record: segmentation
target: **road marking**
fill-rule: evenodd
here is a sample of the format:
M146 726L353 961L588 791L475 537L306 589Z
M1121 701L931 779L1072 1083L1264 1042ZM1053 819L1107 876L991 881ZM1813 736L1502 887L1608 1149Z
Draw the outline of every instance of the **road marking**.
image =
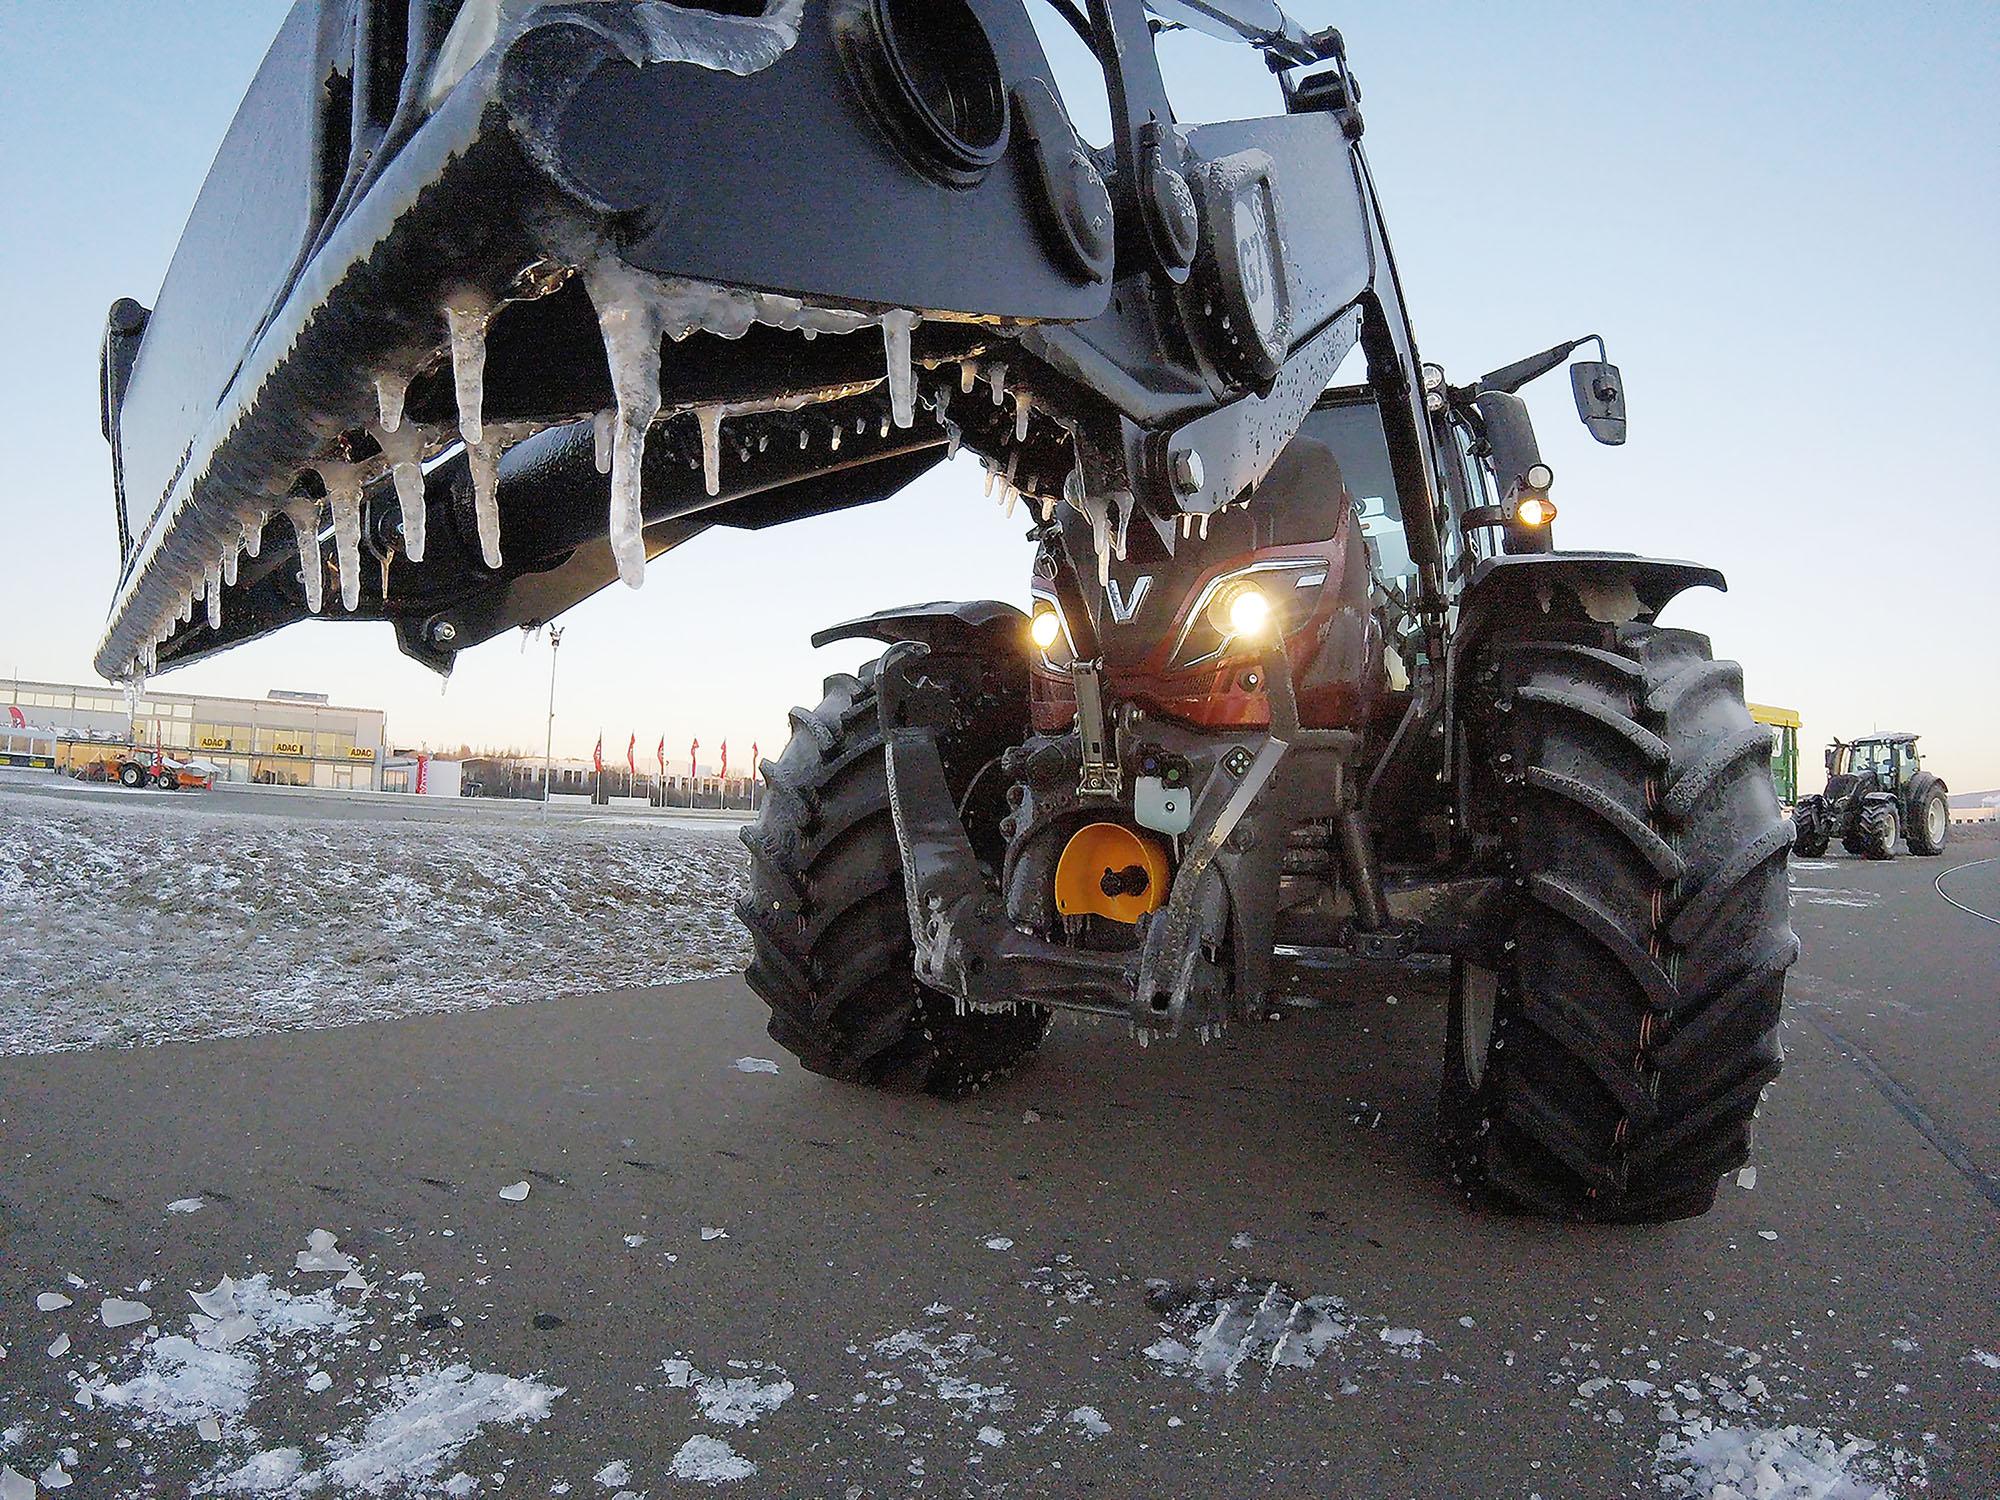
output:
M2000 1210L2000 1180L1983 1170L1963 1143L1938 1124L1864 1046L1852 1041L1817 1016L1808 1014L1805 1018L1862 1073L1905 1120L1918 1130L1983 1197Z
M2000 855L1970 862L1945 872L1938 877L1934 883L1937 893L1951 905L1964 912L1996 925L2000 925L2000 918L1965 905L1948 895L1943 889L1943 881L1949 876L1964 870L1996 862Z

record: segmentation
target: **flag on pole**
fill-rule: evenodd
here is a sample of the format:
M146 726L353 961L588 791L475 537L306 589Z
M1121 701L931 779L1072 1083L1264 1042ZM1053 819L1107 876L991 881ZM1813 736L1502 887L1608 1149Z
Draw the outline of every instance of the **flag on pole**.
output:
M660 769L660 773L664 778L665 772L665 741L664 734L660 737L656 751L656 756Z
M690 757L690 781L692 782L696 775L696 755L700 742L696 739L691 741L689 753Z
M720 776L725 783L728 776L728 752L726 740L721 743L720 754Z
M627 756L629 773L636 777L636 761L635 757L636 743L636 732L633 732L628 740L628 749Z
M26 722L24 714L18 705L10 704L9 712L13 727L18 728L26 727Z
M595 772L601 776L603 770L602 752L603 748L603 737L601 731L594 747L592 760Z

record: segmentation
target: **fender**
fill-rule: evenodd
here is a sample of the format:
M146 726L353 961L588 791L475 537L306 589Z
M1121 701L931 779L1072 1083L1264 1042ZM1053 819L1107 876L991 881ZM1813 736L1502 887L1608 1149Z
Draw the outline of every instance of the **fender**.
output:
M1631 554L1599 552L1572 552L1497 556L1478 562L1460 599L1461 627L1454 644L1454 656L1461 660L1490 630L1512 621L1553 615L1608 624L1651 623L1670 600L1690 588L1704 586L1726 591L1727 583L1721 571L1691 562L1646 558Z
M892 608L830 626L815 633L810 639L815 648L847 639L873 639L891 645L904 641L919 641L934 653L998 656L1016 652L1026 658L1028 618L1019 608L999 600L941 601Z

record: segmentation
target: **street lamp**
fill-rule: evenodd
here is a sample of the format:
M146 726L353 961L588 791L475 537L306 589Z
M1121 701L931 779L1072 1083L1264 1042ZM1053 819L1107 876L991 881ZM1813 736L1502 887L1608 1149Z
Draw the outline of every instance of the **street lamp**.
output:
M547 818L552 797L553 764L552 751L557 656L563 632L562 628L550 627L551 655L551 667L548 717L546 729L543 819Z

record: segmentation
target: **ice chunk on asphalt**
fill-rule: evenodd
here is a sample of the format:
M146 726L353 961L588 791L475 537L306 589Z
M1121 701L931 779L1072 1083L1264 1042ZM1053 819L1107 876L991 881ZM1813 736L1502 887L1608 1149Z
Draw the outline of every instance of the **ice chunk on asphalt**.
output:
M1737 1175L1737 1181L1739 1186L1746 1189L1754 1189L1757 1178L1757 1168L1753 1165L1742 1168Z
M598 1485L608 1488L623 1486L629 1483L632 1477L629 1463L622 1459L613 1461L602 1468L592 1477Z
M777 1074L780 1070L778 1063L769 1059L748 1056L738 1058L734 1064L735 1070L747 1074Z
M236 1315L239 1310L236 1285L232 1278L225 1274L219 1280L215 1287L205 1293L190 1289L189 1295L201 1313L216 1320L220 1323Z
M356 1269L352 1257L336 1249L337 1237L327 1230L317 1228L309 1234L306 1249L298 1252L294 1267L301 1272L324 1272L344 1275Z
M66 1472L59 1461L51 1464L39 1474L39 1482L45 1490L56 1491L68 1488L72 1483L72 1477Z
M460 433L469 449L483 440L483 379L486 356L486 331L493 309L485 295L473 289L462 289L447 300L444 311L447 319Z
M39 1311L46 1312L54 1311L72 1305L72 1299L66 1295L58 1292L42 1292L37 1295L36 1304Z
M702 1241L709 1241L727 1238L728 1234L725 1229L703 1226L700 1231Z
M511 1202L521 1202L527 1199L531 1190L531 1184L525 1179L500 1188L498 1196L503 1200Z
M333 1382L331 1374L321 1369L311 1374L305 1382L305 1387L308 1392L317 1394L330 1388Z
M483 559L487 567L496 569L502 566L497 489L498 469L501 453L498 443L479 442L466 444L465 452L474 490L475 522Z
M996 1427L988 1425L981 1427L977 1435L977 1441L986 1446L996 1448L1003 1446L1006 1440L1005 1433Z
M336 1284L336 1290L345 1290L368 1291L371 1285L357 1270L349 1272L343 1279Z
M304 497L292 497L285 502L283 509L294 530L305 597L309 612L319 614L323 604L323 570L318 533L319 517L316 503Z
M113 1329L141 1322L151 1317L151 1308L143 1302L116 1297L106 1297L101 1301L99 1313L104 1326Z
M745 1479L757 1473L756 1464L739 1455L724 1440L704 1435L698 1435L688 1439L676 1453L670 1464L670 1474L679 1479L714 1484Z
M9 1466L0 1466L0 1500L36 1500L37 1491L34 1482Z
M1012 1249L1015 1242L1010 1238L1002 1236L994 1236L985 1240L984 1245L988 1250L997 1251L1004 1251Z
M220 1421L214 1417L205 1417L196 1422L196 1431L199 1438L206 1442L220 1442L222 1437Z
M1397 1349L1403 1357L1416 1359L1421 1357L1421 1348L1426 1340L1420 1329L1385 1327L1378 1331L1378 1338L1383 1342Z
M1082 1428L1086 1435L1094 1439L1108 1434L1113 1430L1097 1408L1089 1406L1083 1406L1070 1411L1067 1421Z
M198 1211L205 1206L205 1200L200 1197L190 1197L175 1200L166 1205L167 1211L173 1213L192 1213Z
M49 1357L59 1359L68 1354L72 1346L69 1334L65 1331L57 1337L49 1347L47 1351Z
M372 434L389 463L399 506L405 553L412 562L422 562L426 549L426 514L424 477L422 467L426 446L426 433L420 424L412 422L392 428L385 425L374 429Z
M914 419L914 374L911 350L912 331L920 320L917 314L909 310L895 309L881 314L881 325L884 337L887 368L887 377L894 423L899 429L912 427Z

